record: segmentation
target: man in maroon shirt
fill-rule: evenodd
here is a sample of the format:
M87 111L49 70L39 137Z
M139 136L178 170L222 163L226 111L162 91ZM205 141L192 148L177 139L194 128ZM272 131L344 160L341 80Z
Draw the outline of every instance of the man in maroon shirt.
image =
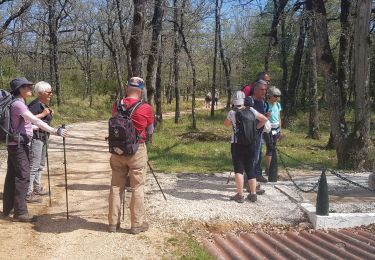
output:
M131 220L131 227L128 233L137 234L148 230L149 225L145 220L144 195L144 191L145 177L147 169L147 150L145 142L148 138L150 141L153 131L154 115L152 107L148 103L143 103L132 114L131 119L139 137L139 147L136 153L132 155L121 155L111 154L110 162L112 173L111 185L109 199L109 213L108 217L109 225L109 232L116 232L120 227L121 205L127 177L129 176L132 193L130 204ZM138 77L132 77L128 82L126 90L127 96L123 100L124 108L127 109L141 100L142 94L144 90L144 80ZM117 113L116 103L113 105L112 114Z

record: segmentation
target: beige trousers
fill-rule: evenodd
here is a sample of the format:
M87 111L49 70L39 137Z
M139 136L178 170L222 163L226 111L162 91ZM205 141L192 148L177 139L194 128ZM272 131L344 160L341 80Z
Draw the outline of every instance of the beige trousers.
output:
M110 164L112 171L112 175L109 199L109 209L108 220L110 225L115 225L120 222L122 200L127 176L129 175L132 192L130 204L131 222L131 227L138 227L142 225L145 220L144 195L144 187L147 168L147 149L145 143L140 143L138 150L134 155L125 156L112 154L110 160Z

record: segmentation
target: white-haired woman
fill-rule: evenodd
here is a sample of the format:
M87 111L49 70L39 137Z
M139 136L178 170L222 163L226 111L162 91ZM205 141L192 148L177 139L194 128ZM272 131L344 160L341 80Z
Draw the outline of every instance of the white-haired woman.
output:
M34 221L36 218L28 213L27 205L25 200L30 177L30 160L29 156L30 152L29 146L32 139L33 131L34 126L56 135L65 137L67 133L65 129L59 128L54 129L31 113L25 103L25 99L32 96L33 83L22 77L10 81L11 91L15 98L11 105L10 110L11 125L12 127L7 146L8 153L7 166L7 172L4 184L3 205L3 218L8 219L12 210L14 210L13 221L28 222Z
M39 128L33 130L33 136L31 144L30 163L30 182L26 198L26 201L30 203L37 203L42 202L37 199L35 195L46 195L49 193L45 191L44 192L41 182L42 171L45 164L46 152L46 144L49 137L49 133ZM42 81L39 82L34 85L34 92L37 98L32 101L28 106L29 109L37 118L50 125L52 118L53 110L49 108L49 104L52 96L53 95L51 86L49 83Z

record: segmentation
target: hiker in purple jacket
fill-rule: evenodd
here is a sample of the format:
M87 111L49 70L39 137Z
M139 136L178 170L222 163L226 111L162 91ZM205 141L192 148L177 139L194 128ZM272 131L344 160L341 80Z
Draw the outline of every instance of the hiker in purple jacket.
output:
M30 179L30 157L29 159L30 144L33 134L33 129L41 129L49 133L65 137L67 133L66 130L60 127L56 129L51 127L46 123L34 116L29 110L25 103L26 98L32 97L33 83L23 77L14 79L10 83L11 91L15 98L11 105L10 112L12 131L14 133L19 133L21 137L19 140L9 140L7 145L8 155L8 163L7 172L4 185L3 204L3 217L8 218L13 208L14 212L13 217L14 221L25 222L31 222L37 219L28 213L26 201L26 195Z

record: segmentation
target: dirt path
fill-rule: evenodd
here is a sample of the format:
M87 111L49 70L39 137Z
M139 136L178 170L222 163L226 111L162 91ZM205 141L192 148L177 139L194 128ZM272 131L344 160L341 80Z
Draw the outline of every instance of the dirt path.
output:
M5 220L0 220L0 238L2 242L0 249L0 258L15 259L35 258L42 259L151 259L162 258L166 254L163 249L165 239L171 235L167 232L163 232L152 225L149 232L136 236L124 233L108 234L107 229L107 214L110 177L109 156L104 138L107 133L107 122L96 122L73 125L69 130L71 137L66 141L69 193L69 203L70 219L66 220L66 211L64 182L63 151L62 141L57 137L52 137L49 152L53 198L52 207L48 207L48 198L44 198L42 205L29 205L30 212L40 216L35 224L15 223ZM127 229L128 220L121 225ZM43 180L47 179L45 174Z
M40 216L35 224L17 223L2 219L0 221L0 237L1 241L0 258L26 259L24 258L54 259L175 259L173 250L179 235L189 235L194 238L208 237L213 233L249 229L253 229L252 223L264 223L271 222L277 225L290 225L304 219L303 214L300 209L272 187L266 187L267 193L255 204L248 202L241 205L228 200L235 190L233 183L226 184L228 173L206 174L157 174L168 200L164 201L152 175L148 174L146 193L146 201L147 215L150 226L150 231L137 235L130 235L123 231L113 234L107 233L107 219L110 172L108 147L104 139L107 133L107 121L74 124L68 127L70 135L66 140L67 167L68 173L70 219L66 220L65 188L64 181L63 147L61 138L52 136L49 151L52 194L53 199L52 207L48 207L48 197L44 197L42 205L29 205L30 213ZM121 228L129 228L129 210L126 208L126 216ZM43 176L44 186L47 187L47 174ZM2 188L4 178L0 178L0 184ZM275 203L280 203L281 207L274 207ZM126 202L131 197L128 192ZM258 212L250 215L249 212Z

